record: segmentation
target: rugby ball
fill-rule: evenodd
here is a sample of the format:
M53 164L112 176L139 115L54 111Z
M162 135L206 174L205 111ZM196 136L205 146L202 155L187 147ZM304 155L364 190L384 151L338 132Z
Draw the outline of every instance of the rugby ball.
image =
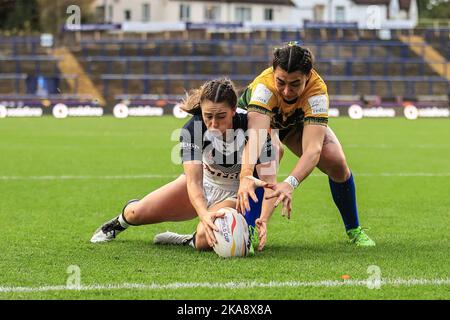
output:
M213 223L218 227L219 231L213 231L217 241L213 248L216 253L221 257L225 258L236 257L244 257L248 254L249 244L249 234L248 225L244 217L232 208L223 208L217 211L220 212L224 212L225 216L222 218L217 218Z

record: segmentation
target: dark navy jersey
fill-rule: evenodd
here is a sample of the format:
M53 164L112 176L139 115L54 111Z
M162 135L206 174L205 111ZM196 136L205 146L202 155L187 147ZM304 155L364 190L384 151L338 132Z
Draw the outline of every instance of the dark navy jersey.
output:
M182 130L180 137L181 158L183 162L190 161L202 161L204 169L204 177L211 182L222 185L224 184L238 186L242 155L248 137L246 136L247 126L247 114L240 113L236 113L233 119L233 128L227 131L226 138L226 142L222 135L215 136L208 131L204 123L201 115L195 115L186 123ZM268 134L268 138L259 158L258 163L263 163L271 161L273 153L270 138Z

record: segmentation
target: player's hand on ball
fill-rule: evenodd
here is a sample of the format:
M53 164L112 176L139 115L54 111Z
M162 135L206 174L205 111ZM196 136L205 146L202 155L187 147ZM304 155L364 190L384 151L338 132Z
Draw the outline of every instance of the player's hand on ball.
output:
M291 185L285 182L283 182L276 184L273 189L274 191L273 193L268 195L264 198L269 199L277 198L276 203L275 201L274 205L276 208L281 202L283 203L282 214L283 218L286 214L289 220L291 216L292 207L291 207L293 188Z
M209 246L213 247L216 242L217 244L217 241L214 235L214 230L219 231L218 227L214 224L215 219L224 217L225 213L226 212L209 212L208 210L208 212L200 216L200 220L203 225L205 229L206 238Z
M237 198L236 210L245 216L245 210L249 211L250 209L249 197L251 197L254 202L259 202L255 193L255 189L259 187L272 188L275 186L251 176L246 176L242 178L241 177Z
M265 246L267 235L267 223L259 218L255 221L259 237L259 240L258 251L262 251Z

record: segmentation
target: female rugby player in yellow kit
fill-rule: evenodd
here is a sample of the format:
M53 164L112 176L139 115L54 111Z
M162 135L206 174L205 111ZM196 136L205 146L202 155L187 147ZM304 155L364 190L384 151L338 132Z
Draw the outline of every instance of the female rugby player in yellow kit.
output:
M347 164L341 145L333 131L328 126L329 99L325 82L313 68L313 56L309 50L300 46L296 43L290 43L274 51L273 66L263 71L248 87L239 100L238 106L248 110L248 123L249 139L243 154L237 208L241 213L249 209L249 197L256 201L255 183L247 177L252 176L257 153L261 148L268 130L272 131L272 139L279 138L299 159L288 178L283 182L277 184L274 193L266 197L272 198L277 197L276 205L283 201L283 213L285 209L290 218L292 193L308 176L316 166L328 176L333 199L341 214L350 242L358 246L375 246L375 242L369 238L359 224L353 176Z

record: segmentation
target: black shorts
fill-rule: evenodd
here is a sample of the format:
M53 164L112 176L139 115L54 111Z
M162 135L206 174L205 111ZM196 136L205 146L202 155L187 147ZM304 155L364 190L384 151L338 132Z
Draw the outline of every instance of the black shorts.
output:
M285 129L279 129L279 138L282 143L283 141L287 136L296 132L300 132L300 134L302 134L304 126L303 127L303 122L298 122L293 125Z

